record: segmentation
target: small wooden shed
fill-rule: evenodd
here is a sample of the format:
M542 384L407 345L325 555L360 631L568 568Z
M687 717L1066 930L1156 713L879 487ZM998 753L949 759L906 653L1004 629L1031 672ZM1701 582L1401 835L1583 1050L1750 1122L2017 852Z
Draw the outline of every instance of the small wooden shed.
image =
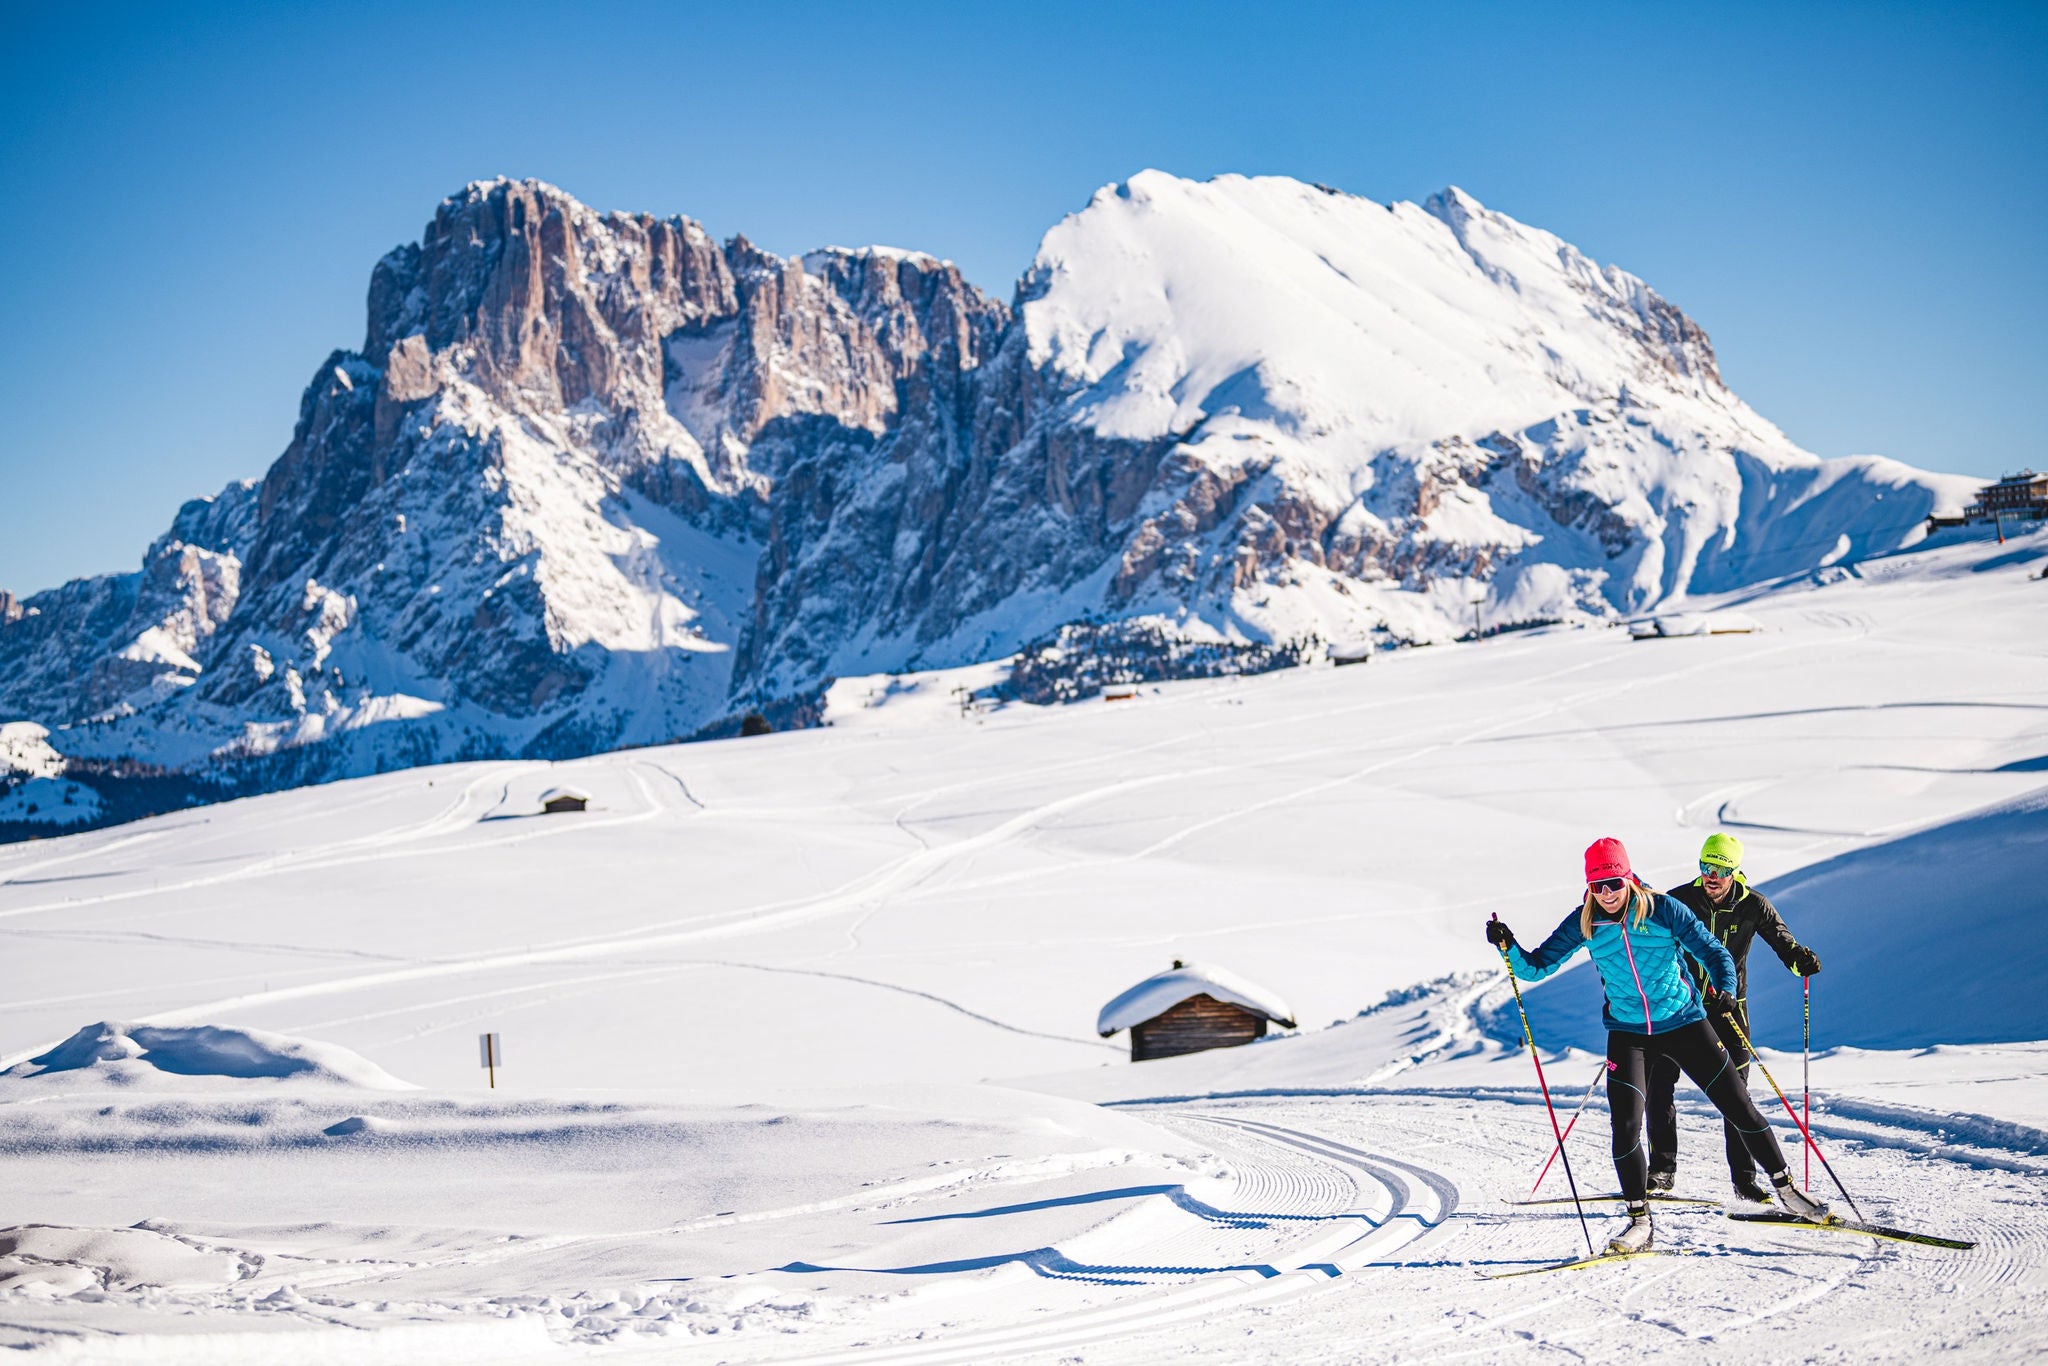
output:
M1710 614L1674 614L1636 620L1629 623L1631 638L1636 641L1756 633L1761 629L1755 619L1738 612L1721 612Z
M1098 1015L1098 1034L1106 1038L1123 1029L1129 1029L1133 1062L1246 1044L1266 1035L1269 1021L1290 1029L1296 1026L1291 1009L1273 993L1242 978L1212 966L1175 960L1171 968L1139 983L1110 1001Z
M587 793L572 787L559 787L549 789L540 796L541 811L548 814L585 811L591 799Z
M1333 644L1328 647L1328 657L1334 667L1344 667L1370 663L1375 652L1370 642L1362 643Z

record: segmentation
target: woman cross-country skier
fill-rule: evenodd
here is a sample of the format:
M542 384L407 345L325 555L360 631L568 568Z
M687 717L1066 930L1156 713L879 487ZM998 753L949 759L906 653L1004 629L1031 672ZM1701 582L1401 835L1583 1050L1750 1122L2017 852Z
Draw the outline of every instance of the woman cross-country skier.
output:
M1630 1222L1608 1243L1609 1252L1640 1252L1651 1248L1653 1232L1647 1197L1647 1162L1643 1144L1646 1090L1651 1063L1663 1057L1675 1061L1742 1136L1752 1157L1769 1174L1778 1202L1787 1213L1803 1220L1822 1222L1829 1211L1793 1185L1787 1160L1707 1018L1732 1011L1737 980L1732 956L1683 905L1644 886L1632 872L1625 848L1618 839L1602 838L1585 851L1586 898L1534 952L1523 952L1505 923L1492 919L1485 928L1490 943L1503 950L1516 977L1537 981L1555 972L1582 946L1587 948L1605 987L1604 1022L1608 1030L1608 1095L1612 1124L1612 1151ZM1683 964L1685 954L1706 965L1710 981L1703 994L1695 991Z
M1738 837L1719 831L1707 838L1699 854L1699 877L1667 893L1689 910L1728 949L1736 968L1735 1014L1713 1017L1712 1023L1745 1087L1751 1056L1743 1041L1750 1033L1746 1002L1748 953L1754 938L1761 937L1790 971L1807 978L1820 972L1820 959L1811 948L1799 944L1769 899L1749 885L1741 871L1745 850ZM1674 1091L1679 1069L1669 1058L1661 1058L1652 1063L1648 1091L1649 1189L1666 1192L1674 1188L1678 1148ZM1742 1135L1729 1123L1724 1125L1726 1155L1735 1191L1744 1199L1769 1204L1773 1198L1761 1181ZM1692 965L1692 980L1703 988L1707 980L1703 967Z

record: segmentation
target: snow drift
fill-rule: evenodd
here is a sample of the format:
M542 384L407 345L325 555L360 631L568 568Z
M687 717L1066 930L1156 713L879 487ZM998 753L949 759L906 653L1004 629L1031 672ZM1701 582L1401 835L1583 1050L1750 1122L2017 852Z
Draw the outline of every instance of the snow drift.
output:
M58 1083L71 1086L153 1089L176 1079L306 1082L381 1090L415 1089L349 1049L262 1031L212 1026L163 1027L100 1021L82 1028L54 1048L0 1072L0 1083L11 1085Z

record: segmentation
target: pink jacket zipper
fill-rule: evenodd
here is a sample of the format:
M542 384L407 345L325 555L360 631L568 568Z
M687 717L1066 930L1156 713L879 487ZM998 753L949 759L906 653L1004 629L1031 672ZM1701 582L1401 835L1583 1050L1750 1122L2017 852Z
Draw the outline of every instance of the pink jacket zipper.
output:
M1646 992L1643 988L1633 955L1632 948L1626 925L1626 906L1619 924L1625 950L1640 997L1643 1002L1646 1034L1655 1034Z

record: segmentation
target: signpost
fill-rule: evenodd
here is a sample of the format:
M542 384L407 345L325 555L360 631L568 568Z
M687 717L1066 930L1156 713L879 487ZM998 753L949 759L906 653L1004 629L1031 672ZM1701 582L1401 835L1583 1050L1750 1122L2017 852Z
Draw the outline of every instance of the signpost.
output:
M489 1087L495 1089L495 1068L502 1063L502 1047L499 1034L493 1032L480 1034L480 1063L486 1068L489 1079Z

